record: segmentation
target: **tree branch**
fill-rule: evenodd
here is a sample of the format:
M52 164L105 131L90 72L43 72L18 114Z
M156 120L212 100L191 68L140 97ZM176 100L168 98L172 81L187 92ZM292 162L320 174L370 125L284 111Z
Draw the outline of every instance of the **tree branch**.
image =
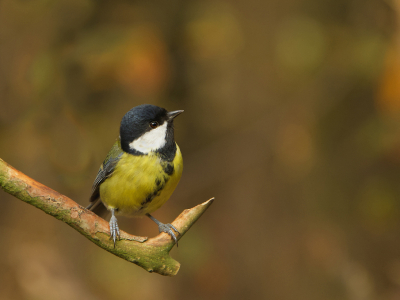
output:
M149 272L154 272L164 275L171 276L176 275L181 265L169 256L170 251L175 244L167 233L161 233L153 238L140 237L131 235L123 231L120 232L121 239L117 243L115 248L110 238L110 234L108 222L94 214L67 197L32 179L9 165L0 158L0 185L4 191L42 210L46 213L68 224L86 237L100 247L114 254L143 268ZM171 223L180 231L179 240L206 210L213 203L213 198L190 209L185 210Z

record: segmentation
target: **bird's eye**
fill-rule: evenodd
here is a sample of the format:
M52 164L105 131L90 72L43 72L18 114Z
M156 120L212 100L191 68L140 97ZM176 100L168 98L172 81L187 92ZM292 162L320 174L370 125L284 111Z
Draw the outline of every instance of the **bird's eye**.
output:
M150 122L150 127L154 129L155 128L159 126L158 122L157 121L154 121Z

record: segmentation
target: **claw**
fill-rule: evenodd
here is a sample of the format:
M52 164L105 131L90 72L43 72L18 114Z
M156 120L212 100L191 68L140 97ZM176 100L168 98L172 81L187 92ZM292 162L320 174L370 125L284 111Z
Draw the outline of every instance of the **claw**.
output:
M166 224L160 222L149 214L146 215L151 219L157 224L159 228L159 233L164 232L170 235L171 237L174 241L178 248L178 240L173 230L177 233L180 234L178 230L171 224L170 223Z
M179 232L172 224L168 223L167 225L171 227L171 228L175 230L175 233L176 231L179 235L180 233Z
M117 221L117 219L114 214L114 209L111 209L112 216L109 223L110 229L110 239L112 239L114 244L114 249L115 247L117 238L119 241L120 237L120 233Z
M159 225L158 223L159 229L159 233L164 232L170 235L174 241L177 246L178 246L178 240L175 234L172 230L172 229L176 231L179 235L180 234L178 230L171 224L166 224L160 223Z

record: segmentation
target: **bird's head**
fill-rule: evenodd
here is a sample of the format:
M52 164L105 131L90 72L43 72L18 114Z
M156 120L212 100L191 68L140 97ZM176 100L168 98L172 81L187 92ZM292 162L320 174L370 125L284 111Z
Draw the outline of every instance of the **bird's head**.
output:
M180 110L169 112L165 109L154 105L145 104L133 108L125 114L121 122L120 130L121 148L126 152L134 154L146 154L152 151L157 151L165 147L174 142L174 136L173 119L184 111Z

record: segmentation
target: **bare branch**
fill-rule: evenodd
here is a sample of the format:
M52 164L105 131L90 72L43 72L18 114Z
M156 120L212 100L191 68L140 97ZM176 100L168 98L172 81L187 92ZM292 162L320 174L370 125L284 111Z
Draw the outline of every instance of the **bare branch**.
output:
M161 233L157 236L153 238L140 237L131 235L121 230L121 240L117 242L115 249L113 243L109 238L110 234L108 222L94 214L67 197L32 179L9 165L0 158L0 185L4 191L42 210L46 213L68 224L100 247L128 261L135 263L149 272L154 272L164 275L171 276L176 275L181 265L169 256L170 251L175 244L167 233ZM184 211L171 223L178 229L181 234L178 238L179 240L206 210L213 203L213 198L190 209Z

